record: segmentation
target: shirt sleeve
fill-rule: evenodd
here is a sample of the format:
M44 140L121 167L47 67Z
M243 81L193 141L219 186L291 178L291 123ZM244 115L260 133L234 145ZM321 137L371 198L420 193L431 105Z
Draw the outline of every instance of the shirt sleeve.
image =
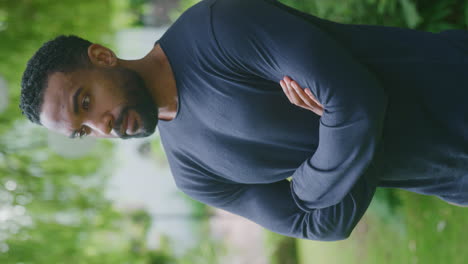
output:
M182 165L177 168L176 184L181 190L194 199L204 203L230 212L246 218L274 232L287 236L304 239L327 241L333 241L345 239L348 237L367 209L375 192L375 183L362 177L344 197L340 202L327 208L304 210L297 206L293 198L290 187L290 183L286 180L268 184L248 184L228 183L217 179L216 175L212 175L202 167L197 165L189 159L180 161Z
M308 87L324 107L324 112L320 119L319 134L319 144L314 154L302 163L292 176L291 195L297 205L304 210L326 208L335 205L344 210L343 205L353 200L352 189L369 166L374 156L377 146L380 141L387 102L387 96L376 77L328 34L316 25L280 3L272 0L217 0L212 7L212 23L213 35L226 65L238 71L246 72L274 82L280 90L279 82L286 74L296 81L304 88ZM263 187L254 187L246 193L255 189L261 190Z

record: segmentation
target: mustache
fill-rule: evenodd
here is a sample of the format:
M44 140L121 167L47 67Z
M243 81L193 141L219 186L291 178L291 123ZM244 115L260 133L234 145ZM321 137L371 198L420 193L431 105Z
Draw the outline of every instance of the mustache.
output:
M123 123L125 117L127 116L130 109L130 107L129 106L125 106L120 112L117 119L115 121L113 125L113 129L120 138L125 138L129 137L124 134L121 134L121 127Z
M117 119L114 123L113 128L117 135L120 139L127 139L145 137L149 136L149 134L142 133L131 135L129 135L125 134L125 130L123 134L119 131L121 131L121 127L125 119L128 115L129 110L134 109L135 109L135 107L130 105L131 106L126 106L121 110L119 115Z

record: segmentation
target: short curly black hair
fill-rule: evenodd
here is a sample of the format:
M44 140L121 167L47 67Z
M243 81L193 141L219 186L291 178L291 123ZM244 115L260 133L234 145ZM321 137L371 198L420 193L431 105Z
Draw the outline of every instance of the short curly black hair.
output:
M88 48L92 43L80 37L72 35L60 35L54 39L44 43L28 62L22 78L21 87L21 96L19 106L23 114L32 122L41 125L40 118L40 113L43 103L44 91L46 87L49 76L55 72L62 72L67 73L82 68L87 67L90 63L87 52Z

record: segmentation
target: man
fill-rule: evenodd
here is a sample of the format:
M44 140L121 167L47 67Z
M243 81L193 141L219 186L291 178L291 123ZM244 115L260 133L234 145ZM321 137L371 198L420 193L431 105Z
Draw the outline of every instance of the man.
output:
M468 124L462 122L466 111L452 105L457 99L435 103L444 96L437 93L442 80L452 95L467 92L458 85L466 80L460 66L463 52L455 47L462 38L456 32L432 33L388 27L345 25L323 20L297 11L272 0L205 0L186 11L155 45L153 50L144 58L134 61L121 60L109 49L72 36L62 36L45 44L29 62L23 78L21 105L24 114L32 121L74 138L86 136L131 138L150 135L158 127L177 186L195 199L245 217L275 232L294 237L318 240L337 240L347 238L366 210L377 187L397 187L431 195L461 205L467 203L467 162L465 129ZM438 74L428 77L428 69ZM443 106L444 113L437 112Z

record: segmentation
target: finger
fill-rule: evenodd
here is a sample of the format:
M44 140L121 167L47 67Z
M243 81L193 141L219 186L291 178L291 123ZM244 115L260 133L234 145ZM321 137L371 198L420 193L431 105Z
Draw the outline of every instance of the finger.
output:
M309 98L306 99L302 101L303 103L302 105L298 105L301 107L311 111L320 116L322 116L323 112L323 110L320 106L316 105L316 103ZM301 97L301 101L305 96L307 96L303 91L302 93L304 97ZM301 90L303 89L299 87L300 91ZM297 90L294 90L295 94Z
M310 99L310 98L301 87L300 88L296 81L292 81L291 84L291 85L296 93L306 105L312 108L317 108L319 107L315 101Z
M290 93L284 80L281 80L280 83L281 86L285 95L286 95L289 101L292 102L290 97Z
M286 81L286 85L290 95L290 101L294 104L298 106L306 106L302 100L297 94L295 91L296 90L292 87L290 79L285 79Z
M323 107L322 103L321 105L320 103L311 92L309 88L302 89L297 83L298 82L293 81L289 76L285 76L283 79L286 83L295 82L299 87L300 88L306 92L309 98L310 97L318 106Z
M296 99L302 101L300 102L294 103L295 99L291 100L290 98L291 103L293 103L298 106L314 112L315 113L320 116L322 116L324 111L323 107L313 95L308 87L307 89L306 87L305 92L297 83L287 76L286 75L283 79L283 85L287 86L286 87L286 90L290 90L291 98L297 98L299 97L301 99ZM302 94L303 98L307 98L308 99L303 100L296 94ZM294 85L297 86L296 88L292 87L292 82L294 82ZM304 103L306 102L310 103L308 104ZM303 94L306 93L305 95Z
M316 102L316 104L323 108L323 105L321 104L320 103L315 97L312 93L310 89L309 88L305 88L304 90L307 95L314 101Z
M295 97L298 97L300 102L298 105L312 111L317 112L313 109L317 109L320 110L320 106L316 101L312 100L311 99L305 92L297 83L286 76L285 79L290 86Z
M307 106L308 105L302 104L300 103L298 99L297 101L295 98L296 97L293 88L290 87L290 83L289 85L284 81L286 80L282 80L281 79L280 84L285 94L287 95L288 99L291 103L303 108L314 111L314 110Z

